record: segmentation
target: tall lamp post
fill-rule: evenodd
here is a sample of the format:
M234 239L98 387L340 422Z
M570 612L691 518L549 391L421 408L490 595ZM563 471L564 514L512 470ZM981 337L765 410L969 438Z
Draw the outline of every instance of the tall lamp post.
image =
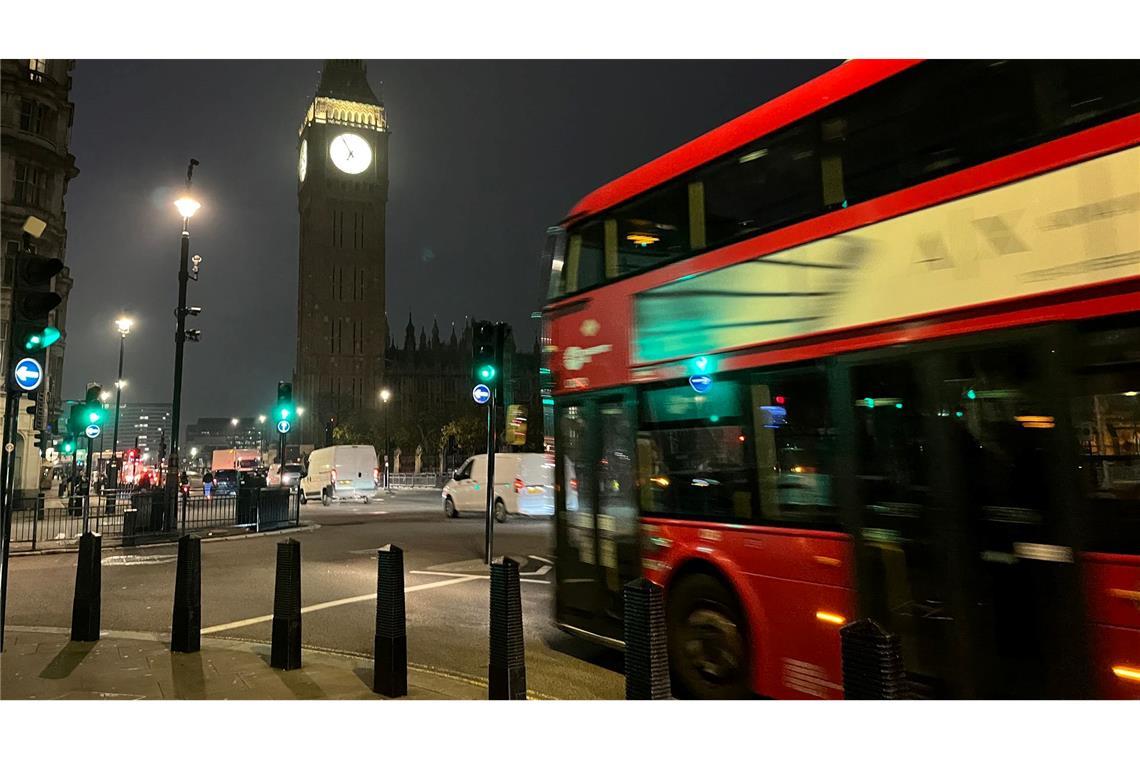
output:
M176 317L174 381L171 417L171 443L168 456L165 489L168 514L174 515L180 470L179 463L179 436L184 347L187 338L186 317L190 312L186 306L187 286L190 278L189 265L189 250L190 244L189 221L201 205L189 195L191 187L193 169L200 162L191 158L187 173L186 194L174 202L183 220L180 250L180 265L178 277L178 305L175 313ZM185 526L186 517L184 504L183 513L183 526Z
M390 459L389 417L389 413L387 405L392 395L389 389L385 388L380 391L380 397L384 406L384 424L385 430L384 453L384 483L386 491L390 491L390 472L391 468Z
M119 427L119 420L121 409L121 392L124 384L123 375L125 340L133 325L133 320L126 316L120 316L115 323L120 336L120 349L119 353L115 400L115 414L113 428L112 453L112 466L114 470L114 480L113 487L117 493L121 468L117 454L117 442Z

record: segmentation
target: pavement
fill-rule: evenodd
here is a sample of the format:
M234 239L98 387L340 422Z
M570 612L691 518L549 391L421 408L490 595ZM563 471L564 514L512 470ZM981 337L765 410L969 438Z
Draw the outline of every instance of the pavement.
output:
M371 657L375 621L376 549L392 542L404 550L409 669L477 683L485 683L488 653L489 575L482 561L484 523L479 515L448 519L443 512L438 491L416 490L386 495L381 502L322 505L310 502L302 508L301 520L319 524L321 528L291 535L301 543L303 644L315 651L338 653L367 662ZM520 562L527 683L536 695L562 699L621 699L624 695L622 654L564 634L553 623L553 521L512 516L506 523L495 525L495 554L512 556ZM202 651L222 639L264 646L270 641L276 543L283 538L268 535L242 540L226 540L202 544ZM102 553L102 627L108 632L141 632L168 642L173 598L176 546L125 547ZM10 561L8 630L69 630L76 554L15 555Z
M208 638L197 653L172 653L161 637L137 633L109 633L96 642L72 642L65 630L17 628L9 631L4 653L0 654L0 700L103 699L177 699L181 700L280 699L383 699L371 691L372 663L364 658L306 648L302 653L302 668L286 672L269 666L270 647L266 644ZM486 683L416 668L409 670L407 700L486 699Z

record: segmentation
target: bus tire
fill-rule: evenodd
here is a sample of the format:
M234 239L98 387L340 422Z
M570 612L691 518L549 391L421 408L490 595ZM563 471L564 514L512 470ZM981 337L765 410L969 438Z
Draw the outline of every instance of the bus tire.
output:
M444 509L445 513L448 518L455 518L459 516L452 498L449 496L445 498L444 505Z
M743 699L751 697L749 640L742 608L734 593L714 576L704 573L682 576L667 592L667 619L669 659L674 693L681 697L700 699Z
M501 523L505 523L507 519L507 511L504 502L500 499L496 499L494 506L494 517L497 522Z

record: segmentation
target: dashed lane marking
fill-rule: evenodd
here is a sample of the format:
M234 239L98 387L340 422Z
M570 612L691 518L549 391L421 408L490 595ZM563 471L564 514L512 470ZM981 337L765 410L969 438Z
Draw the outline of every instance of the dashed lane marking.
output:
M272 621L273 615L265 615L257 617L240 620L201 629L200 633L205 635ZM334 607L376 599L376 593L371 593L363 595L328 601L301 608L302 614ZM405 594L462 583L479 578L479 576L463 576L435 582L406 587Z

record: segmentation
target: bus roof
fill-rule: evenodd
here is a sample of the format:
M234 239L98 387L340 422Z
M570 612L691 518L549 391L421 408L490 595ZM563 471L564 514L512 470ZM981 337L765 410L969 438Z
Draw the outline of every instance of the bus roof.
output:
M652 188L677 177L746 144L916 64L918 60L853 60L845 63L676 148L587 194L571 210L563 224L569 224L618 205Z

